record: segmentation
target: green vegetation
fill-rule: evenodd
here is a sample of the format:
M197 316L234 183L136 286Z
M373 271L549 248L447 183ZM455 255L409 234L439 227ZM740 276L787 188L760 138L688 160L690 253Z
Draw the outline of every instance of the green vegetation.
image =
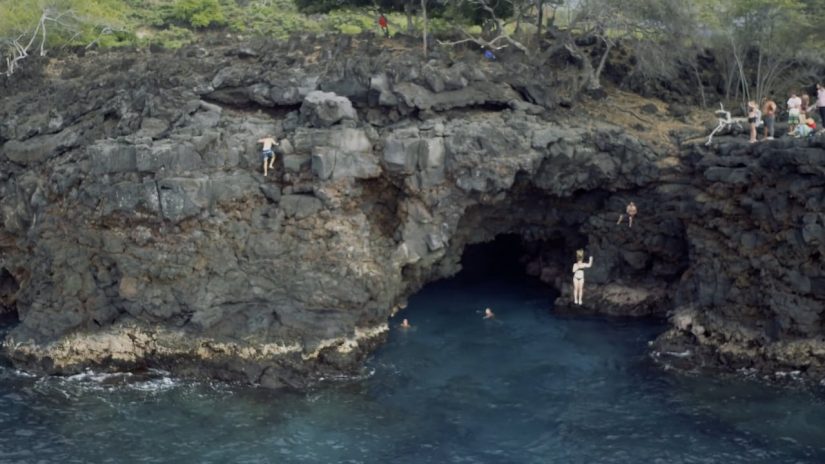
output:
M216 31L241 37L262 36L283 39L294 33L379 33L375 19L380 11L388 17L391 34L406 33L420 36L425 29L443 37L447 30L464 39L451 43L472 42L494 49L519 49L532 60L546 60L553 50L566 49L583 61L581 87L598 89L602 72L616 48L630 49L634 58L630 76L638 80L669 80L692 74L704 101L708 60L700 64L700 56L713 56L711 73L723 82L717 86L729 100L757 99L779 88L812 80L818 69L807 64L822 65L825 60L818 45L825 40L825 13L820 0L471 0L0 0L0 72L12 73L30 55L45 55L52 49L70 46L93 47L145 46L180 47L196 40L199 34ZM552 28L555 39L548 41L545 33ZM585 49L580 43L596 44Z

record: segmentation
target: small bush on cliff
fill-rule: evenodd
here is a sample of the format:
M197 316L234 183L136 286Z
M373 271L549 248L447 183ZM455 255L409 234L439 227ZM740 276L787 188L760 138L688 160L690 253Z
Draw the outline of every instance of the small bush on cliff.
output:
M166 7L163 15L166 22L188 25L194 28L206 28L212 26L223 26L227 24L227 19L222 5L216 0L178 0L170 6Z

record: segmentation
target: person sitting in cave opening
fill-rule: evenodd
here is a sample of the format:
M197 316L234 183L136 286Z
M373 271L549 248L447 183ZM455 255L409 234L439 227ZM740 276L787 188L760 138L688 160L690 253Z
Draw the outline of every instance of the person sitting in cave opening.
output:
M485 308L483 319L494 319L495 317L495 315L489 307L487 308Z
M574 304L582 305L583 290L584 284L584 274L583 269L590 268L593 263L593 258L591 255L588 263L584 263L584 250L580 249L576 251L577 262L573 266Z
M628 217L629 227L632 227L633 220L637 212L637 208L634 202L630 201L626 208L626 213ZM620 216L617 222L617 225L623 222L624 214L620 214Z
M278 144L277 140L271 135L267 135L267 136L259 140L256 142L263 145L261 154L261 158L263 162L263 170L265 178L268 174L268 170L274 168L275 156L273 150L273 146L277 146Z

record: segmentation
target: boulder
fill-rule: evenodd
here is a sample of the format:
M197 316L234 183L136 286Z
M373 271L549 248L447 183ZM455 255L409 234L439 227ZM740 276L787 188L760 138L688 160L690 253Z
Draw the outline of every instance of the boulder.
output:
M74 130L67 129L55 134L49 134L33 137L24 141L12 140L8 141L1 147L0 154L4 154L8 159L18 164L26 166L37 164L48 160L76 146L80 143L80 138Z
M133 172L137 170L136 150L134 145L123 144L106 141L91 146L86 150L89 156L92 174L107 174L123 172Z
M280 206L287 218L303 219L313 215L322 209L323 205L319 199L311 195L293 194L281 196Z
M318 127L322 128L331 126L343 120L358 120L358 116L349 99L330 92L312 91L306 95L300 110L301 117L314 127Z

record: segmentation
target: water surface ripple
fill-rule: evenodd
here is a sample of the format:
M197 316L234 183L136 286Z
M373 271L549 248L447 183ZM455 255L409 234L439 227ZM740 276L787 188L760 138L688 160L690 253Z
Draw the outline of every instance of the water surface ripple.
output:
M64 462L287 463L671 463L825 463L825 401L822 393L774 388L751 382L675 375L654 368L645 355L646 343L664 328L652 322L557 317L546 311L553 296L540 287L519 281L451 281L433 284L414 297L403 314L415 326L409 331L398 330L394 319L389 342L368 363L361 378L334 382L304 395L228 385L177 381L157 372L141 375L102 375L90 373L67 378L36 379L7 369L0 371L0 463ZM483 321L481 311L489 305L497 314L496 320Z

